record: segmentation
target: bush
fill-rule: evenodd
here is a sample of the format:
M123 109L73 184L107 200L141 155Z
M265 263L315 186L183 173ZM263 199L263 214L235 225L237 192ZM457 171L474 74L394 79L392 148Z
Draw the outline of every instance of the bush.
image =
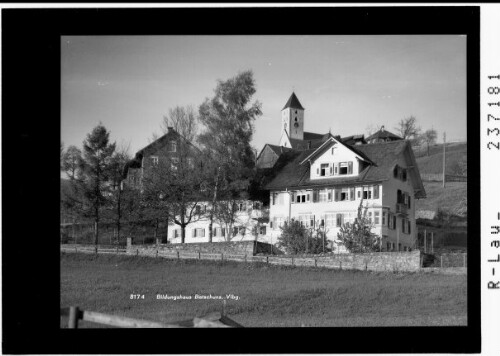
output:
M284 249L289 254L309 253L316 254L327 250L326 243L326 233L319 229L315 231L313 229L309 229L303 226L297 221L292 220L289 222L285 222L284 226L280 227L281 231L281 235L278 239L277 247Z
M366 207L364 213L362 213L362 202L361 200L358 210L357 218L355 219L354 223L347 223L343 225L337 235L340 240L340 244L346 247L349 252L357 253L376 252L381 251L381 237L371 232L373 225L366 216Z

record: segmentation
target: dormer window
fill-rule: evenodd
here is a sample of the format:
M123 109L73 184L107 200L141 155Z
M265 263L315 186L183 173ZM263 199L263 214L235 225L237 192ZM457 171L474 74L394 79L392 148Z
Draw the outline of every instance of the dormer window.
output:
M168 151L171 152L176 152L177 150L177 142L175 141L170 141L168 145Z
M352 174L353 167L353 163L351 162L341 162L339 165L339 171L338 173L339 175L343 175Z
M158 160L159 162L158 156L151 156L150 159L151 157L151 162L152 166L156 167L157 165L158 167Z

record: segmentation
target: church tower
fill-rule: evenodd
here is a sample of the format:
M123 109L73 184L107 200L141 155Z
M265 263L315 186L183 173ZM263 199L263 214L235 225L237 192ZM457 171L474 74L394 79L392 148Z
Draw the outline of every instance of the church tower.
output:
M290 138L295 139L303 140L304 134L304 108L303 108L294 92L293 91L290 97L282 110L282 137L285 136L285 130Z

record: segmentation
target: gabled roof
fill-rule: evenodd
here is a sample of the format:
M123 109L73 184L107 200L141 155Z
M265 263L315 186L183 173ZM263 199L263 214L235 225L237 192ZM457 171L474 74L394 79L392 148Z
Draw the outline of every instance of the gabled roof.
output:
M294 92L293 91L290 97L285 105L282 110L283 110L290 107L290 108L294 108L304 110L304 109L300 103Z
M314 158L321 154L330 147L335 144L339 144L345 147L356 155L363 160L364 160L370 163L371 164L375 164L362 152L360 152L352 147L343 143L339 136L335 137L331 137L327 140L325 142L302 161L301 164L305 163L305 162L310 160L314 160Z
M322 187L343 185L366 184L380 182L389 179L393 173L392 170L402 152L410 147L406 140L371 144L356 146L356 150L371 160L373 164L369 165L363 169L358 176L341 178L337 177L333 178L325 178L313 180L310 179L310 164L299 164L316 150L313 149L297 152L269 184L267 184L266 189L275 190L289 188L301 188ZM418 189L423 189L421 180L416 178L416 183ZM417 198L425 196L425 191L415 194Z
M386 130L385 129L383 125L381 128L381 129L367 138L365 139L368 141L375 139L383 139L398 140L402 140L404 139Z

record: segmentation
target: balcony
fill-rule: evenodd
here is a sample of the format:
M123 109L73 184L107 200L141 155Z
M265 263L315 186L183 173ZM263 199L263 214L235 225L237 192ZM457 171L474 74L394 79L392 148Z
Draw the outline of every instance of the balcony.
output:
M250 217L255 220L262 221L260 222L265 222L269 221L269 208L263 208L259 209L252 209L251 212Z
M408 209L406 205L402 203L397 203L396 206L396 214L404 215L408 215Z

